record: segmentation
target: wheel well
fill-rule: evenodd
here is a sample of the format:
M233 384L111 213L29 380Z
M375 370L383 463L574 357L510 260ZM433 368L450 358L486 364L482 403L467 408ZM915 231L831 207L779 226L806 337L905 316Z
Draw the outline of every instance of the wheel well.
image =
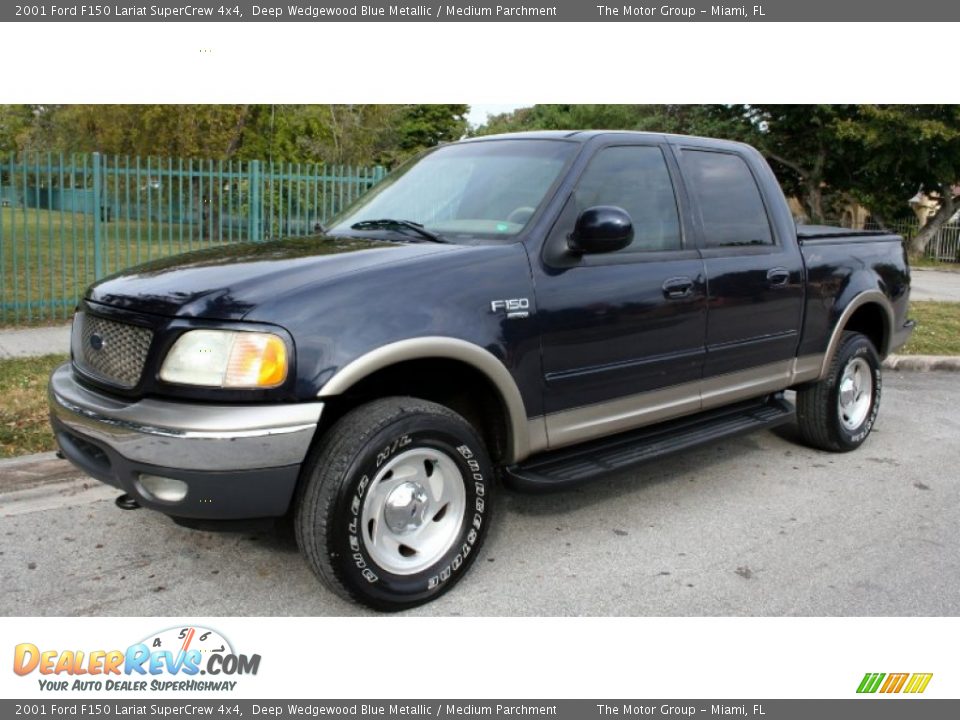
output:
M878 303L869 302L856 309L844 326L844 330L858 332L864 335L870 339L881 356L885 356L888 339L887 315Z
M400 362L377 371L357 382L341 395L327 398L318 432L318 436L338 419L355 407L378 398L392 396L411 396L441 404L460 414L477 429L495 462L506 456L510 438L506 408L495 386L483 373L466 363L451 359L433 358Z

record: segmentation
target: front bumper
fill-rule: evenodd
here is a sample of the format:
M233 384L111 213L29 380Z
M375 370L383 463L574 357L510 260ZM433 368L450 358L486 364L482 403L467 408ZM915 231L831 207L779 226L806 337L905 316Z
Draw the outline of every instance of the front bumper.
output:
M77 382L69 363L60 366L51 376L48 391L52 426L61 451L71 462L95 478L133 495L143 505L178 517L229 519L280 516L288 510L300 468L312 441L324 403L308 403L277 405L215 405L147 399L127 402L92 391ZM186 483L188 490L182 500L170 503L152 495L141 482L141 475L165 476Z

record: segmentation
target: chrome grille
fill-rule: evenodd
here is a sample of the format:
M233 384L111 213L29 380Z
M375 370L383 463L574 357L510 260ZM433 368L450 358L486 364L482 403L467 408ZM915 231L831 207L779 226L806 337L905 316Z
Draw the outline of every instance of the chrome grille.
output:
M105 319L78 311L74 319L71 342L74 362L81 370L95 377L123 388L132 388L139 382L146 360L153 334L149 329Z

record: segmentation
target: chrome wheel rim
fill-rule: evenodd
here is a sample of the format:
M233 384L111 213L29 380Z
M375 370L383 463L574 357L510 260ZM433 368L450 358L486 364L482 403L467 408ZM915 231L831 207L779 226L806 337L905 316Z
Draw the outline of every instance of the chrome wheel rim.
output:
M399 575L408 575L422 571L437 562L451 547L460 533L466 508L466 492L463 476L454 460L444 452L431 448L423 447L405 451L392 459L377 472L366 495L361 512L361 526L365 545L373 561L387 572Z
M868 363L862 358L853 358L846 366L840 380L838 398L838 409L841 422L845 428L852 431L858 429L866 419L871 406L873 395L873 373Z

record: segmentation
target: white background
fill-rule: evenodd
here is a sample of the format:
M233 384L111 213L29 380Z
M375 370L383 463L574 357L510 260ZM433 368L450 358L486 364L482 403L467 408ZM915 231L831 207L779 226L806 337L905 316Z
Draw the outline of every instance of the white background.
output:
M112 23L20 23L4 28L0 42L0 99L4 102L273 102L445 102L508 103L549 102L788 102L957 102L960 85L951 81L958 35L956 24L906 23L544 23Z
M245 103L410 102L524 103L545 102L959 102L958 87L941 64L956 48L956 27L949 24L596 23L588 24L429 23L127 24L42 24L5 26L0 37L0 102L241 102ZM369 619L0 619L0 694L7 698L38 695L36 677L17 678L9 670L15 643L31 642L45 649L121 649L156 630L180 624L204 624L222 631L240 652L263 655L261 674L240 684L240 695L250 697L384 698L395 697L621 697L766 697L851 698L864 672L934 672L927 697L960 697L959 621L947 618L547 619L412 618L384 617Z

